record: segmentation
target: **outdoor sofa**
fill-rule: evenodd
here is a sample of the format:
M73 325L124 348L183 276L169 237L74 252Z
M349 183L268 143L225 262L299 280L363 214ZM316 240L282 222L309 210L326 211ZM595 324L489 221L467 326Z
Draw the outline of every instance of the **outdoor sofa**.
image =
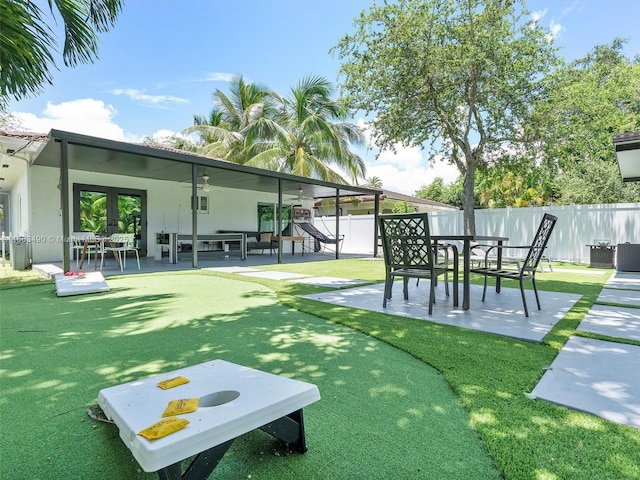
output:
M218 233L245 233L247 238L247 251L254 250L260 250L264 253L265 250L269 250L270 253L278 248L277 242L271 242L271 238L274 232L239 231L237 230L219 230ZM239 242L228 242L231 249L239 249L240 247Z

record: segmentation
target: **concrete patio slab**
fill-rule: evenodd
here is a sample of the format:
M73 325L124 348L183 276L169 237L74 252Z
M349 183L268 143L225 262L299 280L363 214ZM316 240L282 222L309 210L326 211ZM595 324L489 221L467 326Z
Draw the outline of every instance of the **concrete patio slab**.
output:
M605 285L606 288L618 288L625 289L640 290L640 274L624 272L615 272L607 282Z
M604 306L605 305L594 305L587 314L578 326L577 330L604 335L621 338L640 341L640 308Z
M640 290L625 290L619 289L603 288L598 297L596 302L607 303L612 303L636 306L640 307Z
M310 285L320 286L334 288L338 288L350 286L360 285L368 282L357 280L341 278L337 277L321 276L322 277L310 277L298 279L288 280L289 282L296 283L302 283Z
M287 280L297 278L309 277L310 275L301 274L285 272L273 271L256 271L250 272L239 273L240 275L245 276L261 278L277 280Z
M555 268L554 266L553 271L555 273L577 273L581 275L589 275L600 276L607 275L611 274L611 270L589 269L583 269L579 270L575 269L571 269Z
M227 267L207 267L202 269L216 272L227 273L233 273L252 272L259 271L256 269L248 267L234 266Z
M371 285L304 296L307 298L324 302L394 315L413 318L506 336L534 342L539 342L581 297L580 295L540 291L540 299L543 309L537 311L533 291L526 292L530 313L529 318L525 317L519 289L503 288L501 294L496 294L494 289L488 289L486 302L482 302L482 286L471 284L471 308L465 312L461 307L454 307L452 297L446 297L442 281L436 289L436 303L433 308L433 315L428 315L428 294L429 282L425 281L416 286L416 281L409 281L409 301L403 299L402 282L395 282L393 290L393 298L387 302L387 308L382 308L384 284Z
M571 337L552 363L551 369L546 371L532 393L536 398L598 416L614 422L640 428L640 376L637 369L640 364L640 346L628 345L578 337Z

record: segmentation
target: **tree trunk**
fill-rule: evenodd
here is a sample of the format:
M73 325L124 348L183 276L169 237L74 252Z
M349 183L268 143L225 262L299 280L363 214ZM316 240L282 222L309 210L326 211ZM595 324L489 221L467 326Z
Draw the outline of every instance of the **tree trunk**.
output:
M474 188L475 166L475 162L467 160L467 168L464 176L463 185L463 208L464 230L464 235L475 235L476 231L475 226L474 199Z

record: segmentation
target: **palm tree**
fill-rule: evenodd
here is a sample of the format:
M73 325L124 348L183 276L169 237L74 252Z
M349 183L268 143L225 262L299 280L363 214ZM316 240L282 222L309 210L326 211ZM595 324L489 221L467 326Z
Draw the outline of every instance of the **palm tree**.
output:
M279 101L279 95L271 91L267 87L254 83L247 84L241 76L237 76L232 79L230 87L230 96L217 89L214 95L214 107L208 118L201 116L194 116L194 126L186 129L185 133L197 133L202 143L199 152L209 156L220 158L238 163L245 164L251 159L247 157L248 147L257 139L273 135L273 127L271 119L276 113L274 101Z
M331 99L333 88L326 79L314 75L305 78L292 88L290 97L282 102L281 109L276 119L277 125L274 138L266 138L251 145L250 152L251 162L257 166L278 163L280 171L301 176L337 182L346 183L342 176L331 167L337 167L346 172L354 183L365 175L365 163L358 155L351 151L350 145L364 145L364 136L360 128L353 124L345 122L347 110Z
M215 106L209 117L194 116L194 126L186 129L184 133L198 133L201 141L200 153L247 165L330 181L346 183L340 174L331 168L335 166L347 172L354 182L359 178L364 178L365 165L362 159L350 150L351 145L362 145L365 137L357 126L343 121L346 117L346 110L339 104L331 99L332 85L322 77L307 77L292 88L291 97L287 99L261 85L245 83L242 77L235 77L231 84L229 97L218 89L214 95Z
M0 5L0 51L2 51L2 65L0 69L0 111L5 109L10 95L17 100L39 92L44 83L52 84L51 68L56 68L51 51L55 48L56 42L52 30L48 27L44 13L37 4L45 3L32 0L1 0ZM64 65L73 67L79 63L90 63L97 57L98 43L97 32L106 32L114 25L122 7L123 0L49 0L48 4L53 16L55 5L64 25L64 42L63 53Z
M381 189L383 186L382 178L381 180L378 176L374 176L367 179L366 178L366 183L367 185L372 187Z

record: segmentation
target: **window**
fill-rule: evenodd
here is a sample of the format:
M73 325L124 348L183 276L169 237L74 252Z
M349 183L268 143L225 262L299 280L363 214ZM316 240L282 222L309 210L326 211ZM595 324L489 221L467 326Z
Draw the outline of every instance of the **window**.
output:
M278 204L258 203L258 231L263 232L277 232L277 224L275 220L277 215ZM291 205L283 205L283 210L282 227L283 235L289 235L290 229L290 223L292 207Z
M200 194L197 198L197 212L199 213L208 214L209 212L209 201L208 196L200 196Z

